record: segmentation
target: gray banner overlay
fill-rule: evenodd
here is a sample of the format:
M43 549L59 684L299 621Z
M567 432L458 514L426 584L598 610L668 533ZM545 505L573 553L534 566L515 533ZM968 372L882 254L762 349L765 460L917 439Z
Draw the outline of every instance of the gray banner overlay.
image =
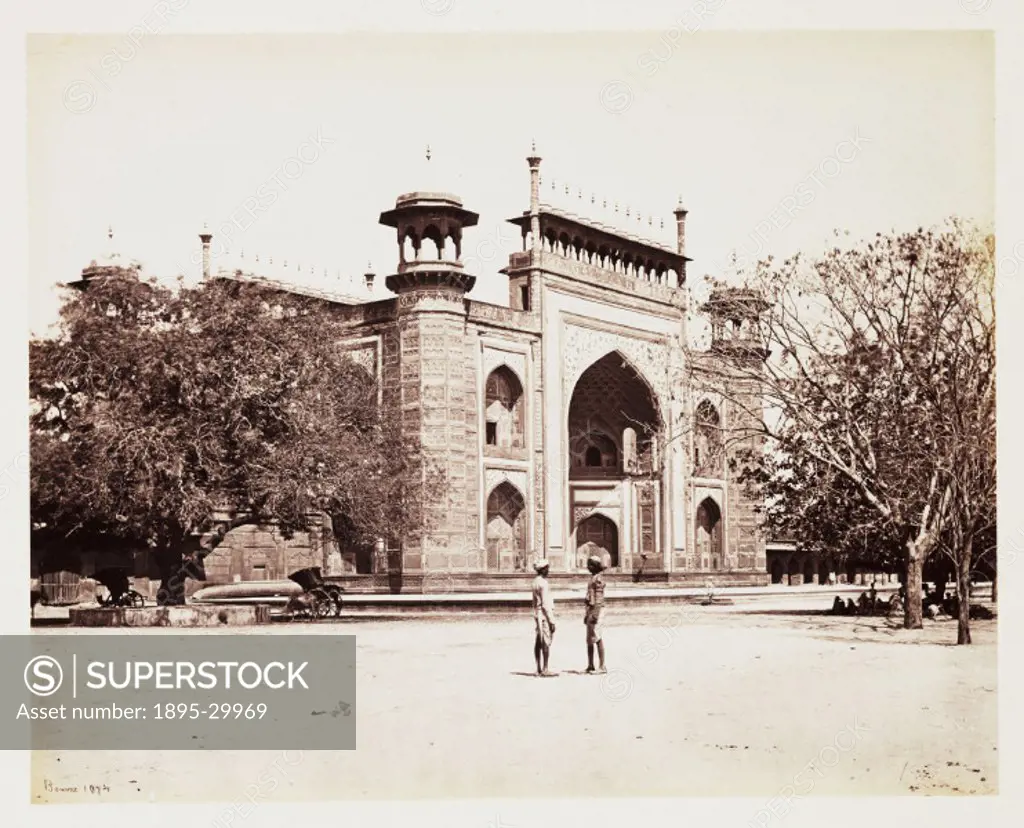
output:
M0 636L0 748L43 750L168 750L340 750L356 748L356 636L244 635L71 635Z

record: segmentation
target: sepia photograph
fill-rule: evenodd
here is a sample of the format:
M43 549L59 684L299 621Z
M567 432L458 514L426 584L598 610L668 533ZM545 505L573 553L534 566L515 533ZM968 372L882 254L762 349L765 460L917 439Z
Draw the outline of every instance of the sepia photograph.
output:
M960 0L963 30L722 30L727 0L681 3L662 26L636 31L479 31L186 34L176 28L191 10L187 0L147 6L125 32L29 34L26 43L28 240L28 452L12 460L9 484L28 491L29 667L5 655L30 751L32 804L208 803L204 825L238 825L266 804L329 801L750 796L746 826L777 826L806 799L841 796L990 797L1000 794L999 568L1015 561L1013 542L997 553L996 294L1024 264L1024 242L996 238L996 36L974 26L990 3ZM440 26L453 21L463 0L419 0L402 12ZM108 696L62 702L72 651L76 682ZM60 673L51 690L41 658ZM216 662L208 685L192 680Z

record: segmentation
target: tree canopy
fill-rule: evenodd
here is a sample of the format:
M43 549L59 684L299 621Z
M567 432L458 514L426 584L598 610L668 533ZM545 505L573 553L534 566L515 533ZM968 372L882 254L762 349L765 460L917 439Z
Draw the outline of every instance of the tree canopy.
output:
M151 546L174 567L190 540L217 528L217 516L226 512L253 522L275 522L285 533L306 528L310 513L328 513L340 534L357 543L400 532L412 507L404 484L408 456L395 415L383 401L374 378L340 349L345 320L321 299L283 292L252 282L218 279L174 290L128 273L93 280L84 290L70 292L62 307L58 336L30 343L31 448L31 507L34 527L51 538Z
M995 405L994 272L991 239L965 223L954 220L939 228L882 236L855 245L838 244L816 260L796 256L780 263L766 259L741 277L768 301L757 332L771 353L765 362L726 357L716 382L727 376L755 381L764 392L750 418L758 432L768 438L768 457L747 474L768 498L771 520L814 544L840 552L858 535L866 535L884 557L900 548L910 597L921 591L921 568L931 552L943 546L970 570L971 538L993 525L995 497ZM908 599L906 625L921 626L920 602ZM958 584L962 607L970 596Z

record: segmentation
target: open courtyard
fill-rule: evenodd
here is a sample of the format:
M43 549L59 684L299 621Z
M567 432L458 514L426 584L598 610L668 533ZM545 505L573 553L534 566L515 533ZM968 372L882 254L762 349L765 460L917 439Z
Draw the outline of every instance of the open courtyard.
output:
M670 606L617 609L609 615L605 634L609 673L585 675L584 627L576 612L561 611L552 652L553 678L534 677L530 616L361 620L241 629L238 634L355 634L358 638L357 751L286 753L238 752L233 753L92 751L34 754L34 802L82 801L82 795L56 791L74 780L104 787L103 801L267 800L560 796L755 796L789 801L800 796L868 794L992 794L998 792L996 621L973 622L974 646L955 647L955 621L926 621L924 630L908 631L883 618L832 617L799 606L822 606L822 596L747 607ZM270 793L258 780L274 766L279 784Z

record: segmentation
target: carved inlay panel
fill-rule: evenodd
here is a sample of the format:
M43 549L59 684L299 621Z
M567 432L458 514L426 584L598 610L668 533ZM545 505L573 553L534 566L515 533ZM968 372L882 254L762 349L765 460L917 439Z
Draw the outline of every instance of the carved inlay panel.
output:
M573 508L573 525L574 527L594 513L594 506L577 506Z
M526 471L494 468L487 468L485 474L485 492L488 497L495 487L506 481L510 483L517 488L521 495L525 498L527 493L527 475Z
M583 372L600 358L613 351L620 351L651 387L665 416L670 410L669 377L670 349L668 343L659 343L623 334L565 323L562 346L564 390L567 398Z
M449 310L456 309L463 312L465 304L463 292L451 290L437 289L428 291L415 291L403 294L398 297L398 305L400 312L436 310Z
M484 377L488 376L494 369L502 365L506 365L515 372L522 385L526 388L526 355L522 353L516 353L485 347L483 355L483 365Z
M619 527L620 522L619 507L613 506L608 506L598 503L597 504L581 505L577 505L573 507L573 529L581 522L592 515L600 515L609 519Z

